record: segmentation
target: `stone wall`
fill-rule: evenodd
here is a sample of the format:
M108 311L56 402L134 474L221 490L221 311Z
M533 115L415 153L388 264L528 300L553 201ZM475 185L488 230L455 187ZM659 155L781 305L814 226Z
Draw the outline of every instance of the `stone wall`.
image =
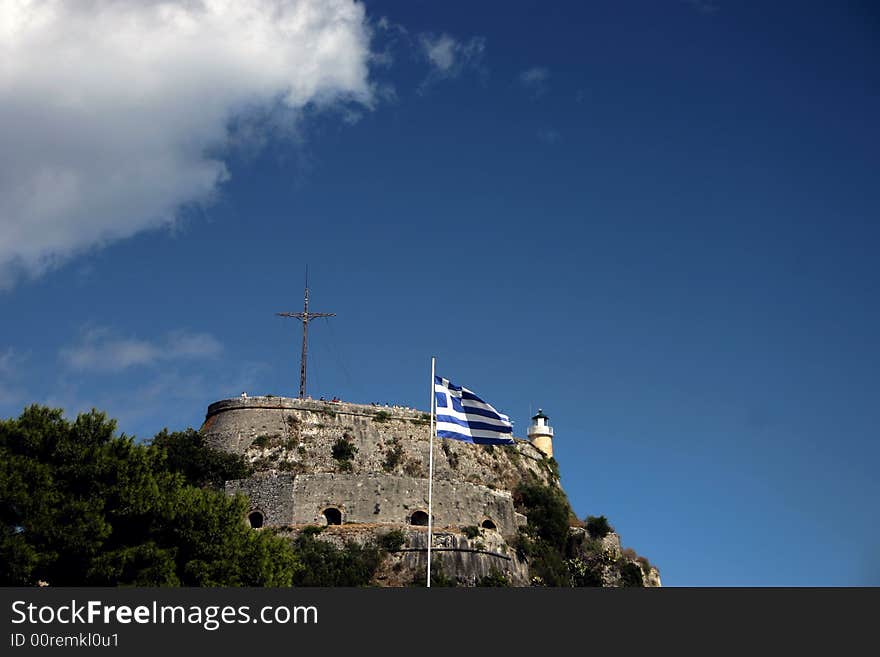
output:
M289 473L279 473L270 471L257 473L251 478L226 482L225 487L226 492L231 495L242 493L248 496L250 501L249 514L254 511L258 511L263 517L263 523L268 526L289 525L294 514L294 476Z
M207 416L201 430L209 445L230 452L244 455L259 470L312 474L316 473L389 474L419 478L427 478L429 461L429 415L419 410L271 397L250 397L220 401L209 406ZM491 448L450 440L437 439L434 446L434 480L468 482L500 490L511 490L528 472L546 483L557 484L553 463L528 441L518 439L515 445ZM349 464L343 464L333 458L332 448L341 437L350 440L357 451Z
M438 569L446 578L455 579L458 585L475 586L483 577L499 574L507 578L512 586L527 586L530 582L527 562L518 560L515 552L497 532L483 529L477 537L469 538L459 533L440 530L433 532L432 565L436 576ZM423 586L425 582L427 561L427 527L403 527L404 541L402 548L387 555L375 576L376 583L383 586ZM388 526L364 524L327 527L317 538L341 547L350 542L363 544L373 540L392 529ZM289 535L295 536L299 530L293 529Z
M388 585L406 585L426 570L427 530L411 524L413 513L428 511L429 414L415 409L270 397L224 399L209 406L202 432L210 446L244 456L257 471L250 479L226 482L227 493L244 492L251 501L251 511L260 511L266 526L285 528L294 535L306 525L326 525L325 510L332 507L340 512L342 525L328 527L321 535L322 541L369 540L395 528L405 530L406 546L386 559L376 579ZM527 519L514 510L512 492L523 479L533 477L548 485L559 486L555 462L526 440L519 439L511 446L489 448L457 441L437 439L434 446L433 500L436 560L447 576L454 576L461 584L474 584L487 575L501 573L515 585L529 585L528 565L518 560L510 543ZM351 459L334 458L334 446L341 442L351 445ZM463 528L483 525L485 520L492 524L473 539L466 538ZM614 533L605 538L606 547L620 553L619 538ZM660 585L659 573L652 569L649 585Z
M432 568L440 568L444 576L457 580L458 584L474 586L484 577L497 573L506 577L512 586L527 586L530 582L528 564L517 559L515 551L491 532L485 532L480 536L473 539L451 533L440 532L434 535L434 542L432 548ZM425 576L427 565L427 532L419 532L408 535L407 542L408 548L392 556L391 566L393 570L395 560L401 563L405 572L412 573L420 583Z
M322 512L330 506L341 511L342 523L409 525L413 513L419 511L427 512L428 480L383 474L363 475L322 473L310 474L260 473L248 479L227 482L226 491L230 494L241 492L247 494L251 501L250 510L258 510L264 515L266 525L323 525L327 522ZM464 482L436 481L433 488L434 525L438 528L459 529L466 526L481 526L488 520L502 536L512 537L516 532L517 526L511 493Z

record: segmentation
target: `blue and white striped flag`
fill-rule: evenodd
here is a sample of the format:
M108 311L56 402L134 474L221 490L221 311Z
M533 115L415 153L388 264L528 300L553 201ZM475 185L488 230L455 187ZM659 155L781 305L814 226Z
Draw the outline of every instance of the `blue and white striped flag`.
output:
M479 444L513 444L512 427L509 417L499 412L468 389L453 384L447 379L435 375L434 383L436 406L437 437L448 438Z

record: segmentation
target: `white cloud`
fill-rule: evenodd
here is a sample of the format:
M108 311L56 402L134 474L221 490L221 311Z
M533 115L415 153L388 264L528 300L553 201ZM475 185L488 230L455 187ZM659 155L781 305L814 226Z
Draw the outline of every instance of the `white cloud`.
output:
M448 72L452 70L456 63L456 52L460 46L458 42L448 35L445 34L437 37L422 36L421 43L425 53L431 63L442 72Z
M544 67L532 67L520 73L519 78L520 83L534 95L539 96L546 92L549 75L549 70Z
M161 341L152 341L131 337L119 337L107 328L98 328L85 331L77 344L62 349L60 354L63 362L74 371L117 372L133 367L151 365L161 362L172 362L187 359L202 359L216 357L222 350L222 346L218 340L209 334L180 331L169 333Z
M428 78L422 86L439 79L458 77L464 69L471 67L479 68L487 45L483 37L474 37L465 42L459 41L447 34L436 35L429 33L424 33L419 35L418 43L422 53L432 67Z
M234 117L269 114L274 105L294 114L307 105L324 106L347 101L371 106L373 95L369 80L370 32L363 6L351 0L3 0L0 4L0 210L0 287L9 287L22 274L37 275L78 252L170 223L181 205L209 202L228 173L221 154L228 143L227 125Z

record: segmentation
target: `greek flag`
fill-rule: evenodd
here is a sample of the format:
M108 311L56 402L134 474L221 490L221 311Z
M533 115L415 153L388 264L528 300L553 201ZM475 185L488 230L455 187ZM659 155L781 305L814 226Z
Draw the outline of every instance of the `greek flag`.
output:
M512 427L509 417L499 412L468 389L453 384L447 379L435 375L434 383L436 406L437 437L448 438L479 444L513 444Z

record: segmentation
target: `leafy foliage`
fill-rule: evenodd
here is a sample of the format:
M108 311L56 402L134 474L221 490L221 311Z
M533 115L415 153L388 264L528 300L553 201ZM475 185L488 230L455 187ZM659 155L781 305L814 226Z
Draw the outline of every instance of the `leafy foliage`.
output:
M549 473L554 480L558 481L560 478L559 466L558 463L554 457L549 457L545 462L547 466Z
M442 562L439 558L432 558L431 565L431 587L457 587L458 583L455 577L446 574ZM413 584L417 586L424 586L425 582L425 575L416 575Z
M352 460L358 451L358 449L348 434L345 434L337 440L331 448L331 453L334 459L338 461L343 471L350 471L352 467Z
M404 473L409 476L414 477L421 477L425 475L425 471L424 466L419 462L414 460L410 460L405 463L403 469Z
M519 557L528 560L530 573L534 579L538 579L543 585L557 587L569 586L570 581L568 569L561 548L543 539L530 536L527 529L521 532L516 541L515 546Z
M382 535L379 540L379 544L382 549L388 552L395 552L401 549L405 543L405 536L402 530L396 529L388 532Z
M563 492L557 487L544 485L535 480L520 483L514 492L514 502L520 512L525 513L528 518L527 528L529 535L547 542L563 551L567 542L569 531L569 524L570 508Z
M180 432L170 432L165 428L153 438L152 443L154 448L164 453L165 459L165 466L169 471L181 473L189 483L198 486L207 486L222 487L225 481L245 478L251 475L251 470L243 457L213 449L207 446L201 433L190 428Z
M441 446L443 451L447 458L449 464L452 469L457 469L459 464L459 456L457 452L453 449L451 445L451 441L441 441Z
M514 492L514 501L519 511L527 515L528 523L517 539L516 547L519 555L529 560L530 570L533 577L538 577L546 586L568 586L570 578L565 560L568 548L570 508L563 492L555 486L547 486L535 480L522 482Z
M392 448L386 453L385 458L382 465L385 472L391 472L401 463L405 454L405 451L401 444L399 439L395 438Z
M615 548L606 546L601 539L614 530L604 516L586 518L586 532L573 533L569 530L571 511L563 492L557 486L547 486L534 479L521 484L514 493L514 500L518 510L528 516L527 526L522 529L515 543L518 558L528 560L533 583L549 586L603 586L607 579L614 582L614 572L618 573L623 586L644 586L643 563L634 561L636 554L622 554Z
M63 418L62 410L32 405L19 418L0 421L0 585L32 585L40 579L54 586L101 585L184 586L288 586L300 567L288 543L270 533L251 531L243 521L248 501L203 487L238 467L222 458L190 466L182 462L186 453L208 454L192 434L160 434L153 445L136 444L130 437L115 435L115 422L96 410L79 415L73 423Z
M571 540L569 544L567 565L571 580L571 585L577 587L596 587L603 586L606 572L610 573L610 569L616 565L617 556L615 551L605 546L601 540L591 538L582 534Z
M479 536L481 532L480 531L479 527L473 525L469 526L462 527L462 531L468 539L473 539Z
M317 538L317 532L304 532L294 541L294 549L303 567L294 576L294 586L356 587L369 585L383 557L383 552L373 543L362 545L348 541L343 548L339 548L331 543Z
M577 587L602 587L603 581L601 563L597 563L595 559L586 559L582 557L575 557L567 560L567 567L570 573L572 586Z
M264 448L269 446L272 440L272 437L268 435L261 435L253 440L252 445L259 448Z
M600 516L588 516L586 519L586 528L591 537L599 538L603 538L613 531L613 529L604 515Z
M621 577L621 582L624 587L640 587L644 586L644 581L642 569L638 563L627 561L619 565Z
M511 585L510 580L502 573L496 569L493 568L488 575L486 575L479 580L478 580L476 585L479 587L510 587Z

